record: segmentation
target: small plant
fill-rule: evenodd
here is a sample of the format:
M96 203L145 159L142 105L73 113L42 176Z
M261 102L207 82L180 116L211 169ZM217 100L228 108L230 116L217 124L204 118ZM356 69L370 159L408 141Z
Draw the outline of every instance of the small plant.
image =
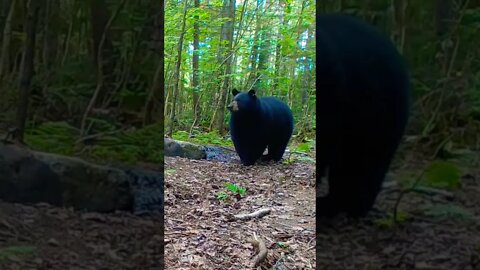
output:
M311 143L307 142L308 143L301 143L296 147L295 151L297 152L304 153L308 153L310 151Z
M291 153L284 159L283 159L282 163L286 165L290 165L295 162L296 158L296 157L291 154Z
M229 196L226 192L220 191L222 192L219 192L215 195L217 195L217 199L221 201L226 201L229 197Z
M164 171L165 176L170 176L176 173L176 170L174 169L168 169Z
M398 211L397 213L396 220L394 220L394 218L390 216L390 217L381 218L374 220L374 222L378 227L383 228L390 228L395 224L401 223L406 221L407 220L411 217L407 212L402 211Z
M420 190L418 188L422 183L429 186L451 189L454 189L460 186L460 170L456 164L450 162L444 161L434 161L413 181L408 181L410 186L403 189L398 197L394 207L393 218L393 222L397 223L402 220L399 214L398 208L402 198L407 194L411 192L417 192ZM444 211L440 211L440 213L445 213Z
M229 191L236 195L239 195L240 197L244 197L246 192L246 188L238 186L238 185L231 183L226 183L225 186Z
M459 167L455 164L450 162L444 161L435 161L430 164L425 173L425 178L423 182L428 185L433 187L440 188L450 189L450 190L458 188L460 184L461 173Z
M288 244L284 242L277 242L277 246L284 249L288 248Z

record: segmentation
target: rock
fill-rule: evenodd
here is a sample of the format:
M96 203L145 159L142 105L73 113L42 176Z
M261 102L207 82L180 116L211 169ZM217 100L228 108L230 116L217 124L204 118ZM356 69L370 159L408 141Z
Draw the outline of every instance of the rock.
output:
M164 142L165 148L164 150L165 156L176 156L183 157L191 159L205 159L206 157L205 147L191 143L187 142L173 140L168 138L164 138Z
M164 155L167 156L175 156L184 157L184 153L183 149L180 144L176 141L168 138L164 138Z
M130 178L124 171L114 168L92 164L77 158L33 151L13 145L6 145L0 144L0 199L11 202L30 203L47 202L52 204L99 212L109 212L117 210L132 210L133 204L133 197L130 187Z
M25 149L14 145L8 145L0 144L0 199L10 202L23 203L28 203L45 202L58 206L63 204L62 189L61 182L59 178L46 163L35 158L32 153Z
M184 157L191 159L195 159L198 160L202 159L206 159L206 156L205 147L201 145L197 145L192 143L186 142L177 141L180 145L182 148L184 153Z
M226 162L232 161L236 155L235 151L221 147L213 146L208 146L198 145L193 143L175 140L168 138L164 138L164 142L165 148L164 150L165 156L175 156L199 160L201 159L214 160Z
M130 178L131 189L134 195L134 214L141 215L148 214L159 211L163 213L164 191L164 173L146 169L132 168L124 170Z

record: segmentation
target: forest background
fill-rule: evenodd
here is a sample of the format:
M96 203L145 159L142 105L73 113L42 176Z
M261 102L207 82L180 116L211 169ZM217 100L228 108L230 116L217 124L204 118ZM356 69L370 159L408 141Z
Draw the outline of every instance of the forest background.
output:
M70 155L80 155L96 160L143 161L162 162L163 123L167 136L204 143L231 145L228 135L228 113L225 108L231 98L230 92L233 87L241 90L256 89L261 96L274 95L286 101L292 108L297 122L293 146L298 151L308 152L314 147L315 134L315 1L235 1L231 0L217 1L126 1L91 1L61 0L37 1L1 0L0 8L0 130L6 131L22 122L22 111L26 111L24 141L35 149ZM391 36L407 60L413 79L413 105L407 140L415 151L437 156L450 153L455 149L478 149L480 144L480 68L478 39L480 26L479 0L419 1L394 0L346 1L319 1L319 9L323 12L344 12L358 16L372 23ZM165 11L165 26L159 22ZM26 92L29 103L22 102Z

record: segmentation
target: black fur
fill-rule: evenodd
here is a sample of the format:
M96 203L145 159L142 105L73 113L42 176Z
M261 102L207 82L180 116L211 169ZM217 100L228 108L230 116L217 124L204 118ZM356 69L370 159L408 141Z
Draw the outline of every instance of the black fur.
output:
M282 157L293 132L293 116L291 111L287 104L274 97L257 97L254 89L247 92L240 92L235 89L231 92L234 96L233 101L228 107L231 112L230 125L230 130L233 143L243 165L253 165L258 159L262 157L264 150L268 147L268 155L262 158L264 160L270 160L279 161Z
M409 86L409 77L403 59L392 42L374 27L362 21L346 15L317 15L317 36L316 40L317 52L317 139L318 185L322 176L328 176L329 188L328 196L317 198L317 216L333 216L344 211L351 216L358 217L365 216L372 208L402 137L408 120Z

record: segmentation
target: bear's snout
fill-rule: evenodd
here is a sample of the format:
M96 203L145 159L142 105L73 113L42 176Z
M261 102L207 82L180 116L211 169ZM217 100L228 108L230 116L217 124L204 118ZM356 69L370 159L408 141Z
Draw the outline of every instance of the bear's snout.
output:
M230 110L231 112L235 112L238 111L239 107L238 109L238 103L236 101L232 101L227 107L229 111Z

